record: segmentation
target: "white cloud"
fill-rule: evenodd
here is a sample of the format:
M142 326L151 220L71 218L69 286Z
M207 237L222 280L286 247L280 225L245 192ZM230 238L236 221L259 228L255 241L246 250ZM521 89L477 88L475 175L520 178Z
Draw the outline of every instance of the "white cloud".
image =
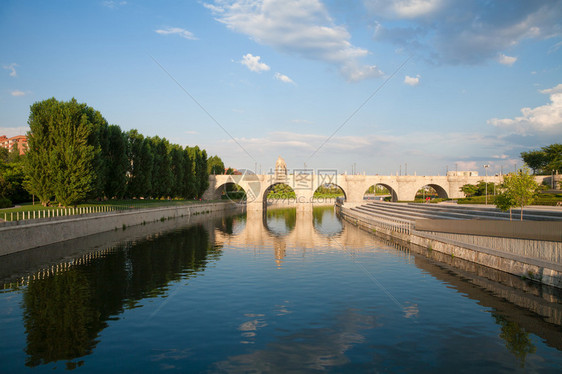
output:
M11 95L16 97L23 96L27 93L24 92L19 90L15 90L11 92Z
M497 7L493 2L480 1L414 0L387 1L383 0L364 0L366 7L376 22L374 38L380 41L387 41L400 46L409 52L417 54L435 62L451 64L479 64L490 59L498 59L500 52L512 48L526 39L544 39L562 36L562 1L510 1ZM505 56L502 63L512 64L510 57Z
M389 17L403 18L407 19L427 16L439 10L444 4L444 0L396 0L392 1L382 0L366 0L365 3L368 9L381 13Z
M183 132L186 134L192 135L199 134L199 132L190 130Z
M168 28L155 30L155 32L161 35L177 35L183 38L191 40L197 40L197 38L189 31L182 28L174 27L166 27Z
M404 162L408 163L409 174L426 175L444 175L447 167L453 171L456 163L464 162L457 168L490 164L489 174L499 172L502 164L505 168L513 159L517 159L521 151L528 149L513 145L512 140L483 133L459 132L451 133L420 131L405 135L399 130L386 129L372 133L366 133L359 136L336 136L329 140L312 159L306 161L309 168L336 168L343 172L356 162L370 174L390 175L398 172L401 164L404 171ZM264 164L264 168L273 167L277 155L283 156L290 168L302 167L303 163L327 139L330 129L323 129L327 134L306 133L306 129L311 129L316 126L303 126L304 132L272 132L250 138L237 138L236 140L255 157L264 162L270 159L271 165ZM230 139L224 139L209 146L210 152L219 153L232 161L231 165L245 165L253 168L253 162L249 165L245 157L241 157L238 145ZM490 155L507 154L508 158L497 159ZM483 171L481 167L475 170ZM433 145L440 144L439 148Z
M558 84L558 85L554 87L549 89L545 89L538 92L545 94L557 94L562 93L562 84Z
M0 127L0 135L4 135L8 137L8 138L19 135L24 135L30 130L28 126L25 126L21 127Z
M9 72L10 77L17 77L17 73L15 67L18 66L16 63L10 63L12 64L2 66L5 69L10 70L10 74Z
M455 164L455 169L459 171L476 171L480 169L481 163L476 161L456 161Z
M555 44L550 48L549 47L548 54L550 54L556 52L561 46L562 48L562 41L559 42Z
M277 72L274 76L275 79L285 83L295 84L293 80L287 76L283 74Z
M314 122L309 120L301 119L295 119L291 120L292 123L301 124L314 124Z
M127 1L103 1L102 4L104 6L111 9L116 9L127 4Z
M411 77L407 75L406 74L404 81L405 84L412 86L417 86L419 83L420 79L420 75L416 75L416 77Z
M509 158L509 156L505 154L500 154L502 155L493 155L492 158L497 159L501 159L503 160Z
M550 95L550 103L533 108L521 108L522 116L516 117L512 119L508 118L502 119L495 118L488 120L488 123L500 128L507 129L514 133L522 135L530 135L536 132L562 132L562 84L559 84L552 88L540 91L541 93Z
M351 36L344 26L335 25L323 4L318 0L215 0L213 4L206 6L212 10L218 21L224 24L231 30L247 35L254 40L259 43L271 46L279 51L313 60L323 61L337 66L342 74L350 81L354 81L381 76L382 72L375 66L361 65L359 59L368 55L369 51L352 45L350 41Z
M511 66L517 61L517 58L515 57L508 56L504 54L499 54L497 60L499 63L504 65Z
M260 62L261 57L259 56L253 56L253 55L249 53L245 55L244 55L240 63L246 66L250 71L254 72L258 72L266 71L270 70L270 67L266 64L262 62Z

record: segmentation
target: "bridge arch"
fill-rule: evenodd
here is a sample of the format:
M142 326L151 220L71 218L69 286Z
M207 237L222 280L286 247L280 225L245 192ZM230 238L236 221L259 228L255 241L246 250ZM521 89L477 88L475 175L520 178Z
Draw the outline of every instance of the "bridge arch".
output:
M277 199L282 201L282 203L297 203L297 196L296 192L293 187L292 187L287 183L283 181L277 181L279 182L274 182L270 184L270 185L263 189L263 193L262 198L263 198L264 206L266 206L272 201L269 201L268 196L271 192L277 189L280 191L275 194L278 194ZM282 186L286 186L286 188L280 187Z
M398 201L398 195L396 189L391 186L392 185L382 182L375 182L366 187L362 196L365 201L367 195L369 191L372 187L373 188L375 192L377 190L377 186L381 186L385 188L389 193L391 201ZM376 197L376 192L375 195Z
M225 182L217 186L213 194L215 199L228 198L234 200L245 200L247 192L247 186L243 186L243 183L239 184L232 180L226 180Z
M313 198L315 195L320 189L325 188L335 190L335 189L339 189L343 195L344 200L347 200L347 194L344 188L340 185L336 183L325 183L327 184L320 185L319 184L313 192Z
M429 183L423 185L416 189L416 193L423 188L427 187L426 186L430 187L434 189L438 196L438 198L442 198L445 199L449 198L447 191L445 188L438 184L433 183ZM414 200L415 198L417 196L414 196Z

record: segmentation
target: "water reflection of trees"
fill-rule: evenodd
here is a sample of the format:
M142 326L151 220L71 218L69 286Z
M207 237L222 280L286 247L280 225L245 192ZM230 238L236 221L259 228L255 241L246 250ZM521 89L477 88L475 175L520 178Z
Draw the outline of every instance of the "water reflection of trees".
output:
M532 343L528 332L521 328L517 322L511 321L500 315L493 312L493 316L496 322L501 328L501 332L499 336L505 341L506 348L514 355L519 362L521 368L525 368L525 361L527 354L531 354L536 352L536 346Z
M204 270L207 264L219 258L221 252L212 246L207 230L201 226L194 226L184 230L159 236L157 240L145 240L124 245L120 249L104 257L47 278L31 281L25 292L23 301L24 307L24 321L27 337L27 356L26 365L32 367L66 359L68 370L78 366L82 363L70 361L90 354L97 343L96 337L107 325L106 321L123 310L136 307L139 300L165 294L168 282L191 277Z
M313 221L314 228L321 234L328 237L340 234L343 229L343 224L340 216L335 213L333 206L315 206L312 211Z
M230 235L235 234L235 230L236 224L244 223L245 225L247 218L246 214L240 214L238 215L234 215L224 216L220 219L217 219L216 222L215 227L225 234Z
M296 208L282 208L278 209L267 209L264 216L264 226L271 232L276 235L284 235L292 231L296 226L297 219L297 215Z

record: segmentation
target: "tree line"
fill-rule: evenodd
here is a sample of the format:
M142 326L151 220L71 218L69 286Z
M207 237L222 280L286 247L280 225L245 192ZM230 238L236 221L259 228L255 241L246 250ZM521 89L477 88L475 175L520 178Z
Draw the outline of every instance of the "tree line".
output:
M526 152L522 152L521 156L524 162L532 169L534 174L542 174L547 175L555 172L562 173L562 144L555 143L541 148L542 149Z
M12 206L12 202L22 202L30 200L31 196L24 187L24 181L25 177L24 170L24 162L25 156L20 155L16 142L12 151L10 152L5 148L0 147L0 208L4 208Z
M158 136L146 137L135 130L124 132L116 125L109 125L100 112L74 99L65 102L51 98L34 104L30 107L28 142L28 151L24 161L25 188L45 205L54 197L61 206L70 206L87 199L122 198L182 198L187 199L200 198L208 186L208 177L211 166L216 174L221 164L224 172L224 165L218 156L212 157L213 165L208 165L207 152L199 147L183 147Z

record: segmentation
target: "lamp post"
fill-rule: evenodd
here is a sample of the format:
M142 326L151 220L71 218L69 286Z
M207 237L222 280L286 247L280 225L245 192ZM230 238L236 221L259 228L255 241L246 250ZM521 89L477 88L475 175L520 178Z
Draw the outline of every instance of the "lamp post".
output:
M488 179L487 178L487 170L489 167L488 163L482 166L485 168L486 179L485 177L485 195L486 193L485 202L486 206L488 201L487 197L488 193L487 192Z

